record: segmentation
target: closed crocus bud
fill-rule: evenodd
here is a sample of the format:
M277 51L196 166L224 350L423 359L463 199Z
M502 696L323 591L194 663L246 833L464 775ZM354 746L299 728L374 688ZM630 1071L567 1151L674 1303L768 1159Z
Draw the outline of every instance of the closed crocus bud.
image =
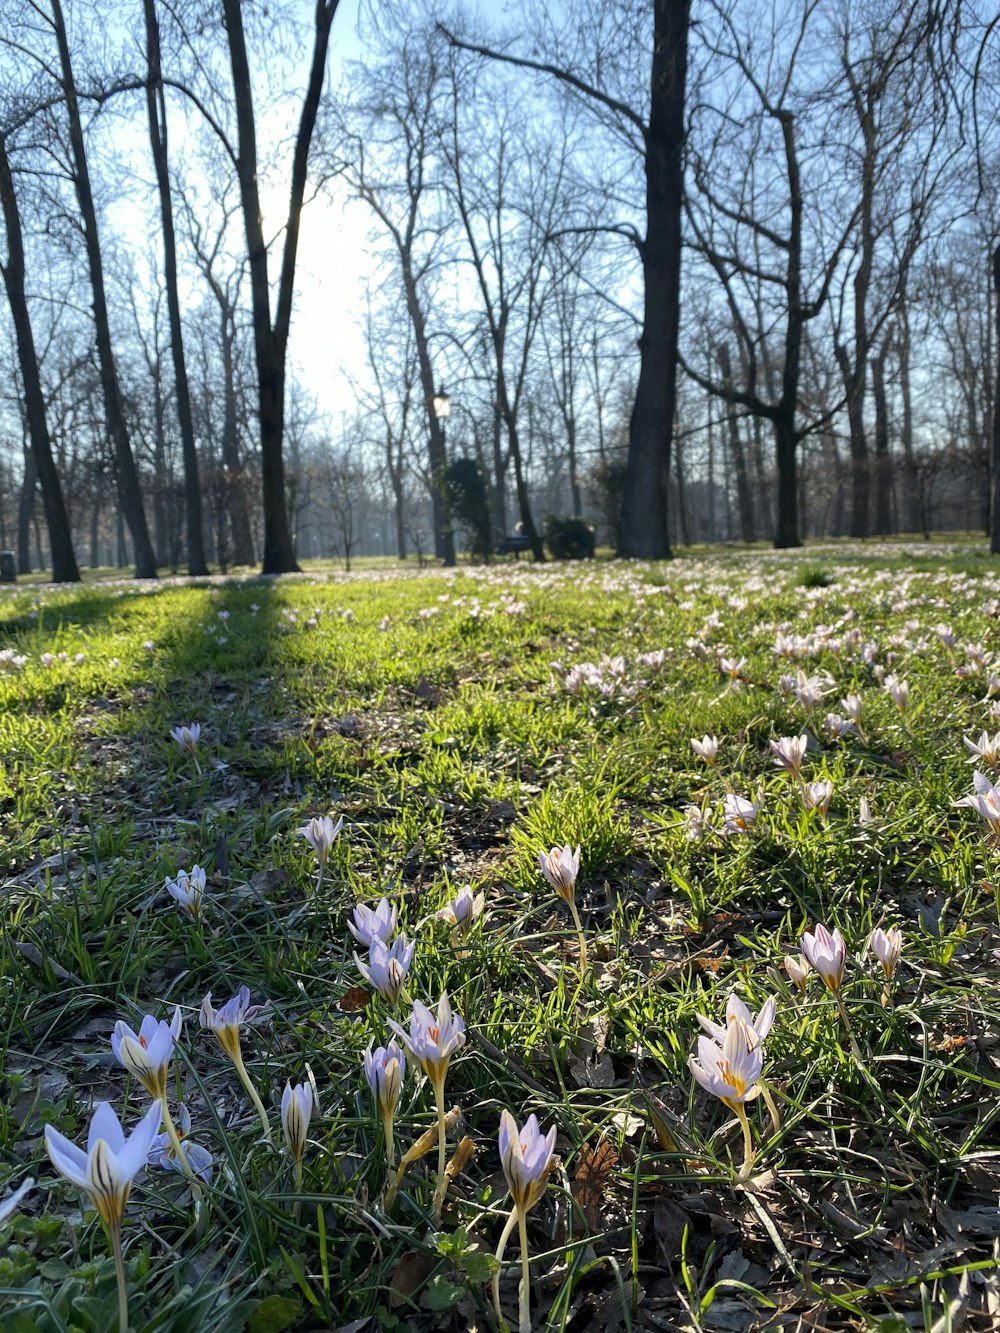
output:
M200 738L201 730L200 724L196 722L173 728L170 733L171 737L181 748L194 755Z
M542 1196L551 1166L556 1137L555 1125L543 1136L535 1114L530 1115L520 1130L511 1112L504 1110L501 1115L499 1146L502 1167L514 1204L523 1213L528 1212Z
M705 734L700 740L696 739L691 739L691 746L694 752L706 765L711 766L715 763L719 747L719 741L716 737Z
M307 1143L308 1129L313 1109L313 1094L310 1084L300 1084L293 1087L288 1080L282 1097L281 1110L282 1123L286 1145L291 1156L297 1162L302 1160Z
M783 737L776 741L771 741L770 746L775 764L797 778L800 775L808 744L808 736L804 734L795 737Z
M368 1048L364 1054L364 1065L366 1078L380 1115L394 1117L400 1099L406 1064L405 1053L395 1040L391 1040L386 1047Z
M801 940L801 948L803 956L835 996L839 996L846 962L846 944L839 930L835 927L832 934L820 923L813 933L805 932Z
M899 960L903 944L902 932L897 928L892 928L885 930L879 927L872 931L869 942L869 949L881 965L886 981L891 980Z
M793 985L804 995L810 970L810 966L802 957L794 955L786 955L783 965L788 976Z
M482 915L485 905L485 895L482 891L477 895L473 895L471 886L465 885L449 903L436 914L437 919L447 922L462 936L467 936L478 918Z
M573 849L568 845L561 847L554 847L548 852L541 852L539 858L541 870L550 886L560 897L569 902L574 898L576 880L579 872L580 856L580 846Z

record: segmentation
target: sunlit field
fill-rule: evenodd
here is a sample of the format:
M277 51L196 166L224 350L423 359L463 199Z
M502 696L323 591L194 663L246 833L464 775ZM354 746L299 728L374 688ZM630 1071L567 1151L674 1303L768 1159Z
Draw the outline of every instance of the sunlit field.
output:
M990 1330L1000 1325L1000 791L1000 568L971 545L849 548L685 558L663 567L607 562L436 571L392 568L151 586L107 579L71 589L19 586L1 593L0 1328L6 1333L493 1329L658 1330Z

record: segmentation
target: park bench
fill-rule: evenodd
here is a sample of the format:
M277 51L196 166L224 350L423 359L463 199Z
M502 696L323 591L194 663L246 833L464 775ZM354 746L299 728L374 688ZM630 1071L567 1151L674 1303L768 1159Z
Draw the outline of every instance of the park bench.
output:
M522 551L530 551L531 547L529 538L523 533L508 534L497 531L495 535L495 552L499 555L514 554L517 559Z

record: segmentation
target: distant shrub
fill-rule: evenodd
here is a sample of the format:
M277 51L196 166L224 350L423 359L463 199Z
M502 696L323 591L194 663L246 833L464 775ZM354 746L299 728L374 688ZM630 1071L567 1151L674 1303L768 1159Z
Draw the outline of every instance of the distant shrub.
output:
M581 518L571 516L549 513L544 520L544 534L546 546L554 559L561 560L570 560L592 558L595 553L595 534L593 528Z
M830 576L820 567L809 567L802 571L799 581L800 586L807 588L824 588L829 586L831 582Z
M465 532L470 552L475 559L488 560L493 548L493 534L486 482L479 464L473 459L461 457L454 460L444 472L446 494L452 518Z

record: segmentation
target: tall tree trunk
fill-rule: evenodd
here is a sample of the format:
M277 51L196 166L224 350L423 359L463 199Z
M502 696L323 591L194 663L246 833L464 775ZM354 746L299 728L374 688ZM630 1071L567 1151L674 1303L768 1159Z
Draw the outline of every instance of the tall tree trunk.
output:
M777 481L777 509L774 542L775 548L784 549L801 546L798 522L797 451L797 434L795 426L793 407L791 412L777 412L773 419L775 438Z
M271 325L267 246L264 239L258 185L255 121L251 80L242 19L241 0L222 0L231 64L239 145L237 164L251 278L252 311L258 382L264 528L263 572L277 574L298 571L286 503L283 449L287 342L291 320L299 231L306 184L309 151L325 74L330 31L339 0L316 0L314 12L314 40L307 91L304 95L293 155L291 186L275 320Z
M239 455L234 349L235 337L235 313L222 308L222 340L224 391L224 412L222 442L222 460L225 473L225 504L232 533L232 562L237 565L252 565L254 561L254 542L248 509L246 477Z
M164 254L164 271L175 382L176 402L181 438L185 483L188 571L190 575L199 576L208 574L203 544L201 491L188 379L184 352L177 279L176 247L168 164L166 107L162 80L159 29L154 0L143 0L147 45L147 73L146 96L150 138L160 201Z
M885 388L885 361L889 341L888 336L878 354L872 358L873 391L875 411L875 437L874 442L875 464L875 486L874 531L876 535L888 535L891 531L891 504L892 474L889 441L888 413Z
M30 458L32 471L40 481L52 559L52 576L54 582L78 582L80 577L73 550L70 530L60 480L53 455L46 417L45 404L25 289L25 270L23 240L19 212L4 137L0 131L0 200L5 220L8 254L6 265L1 265L14 325L23 387L30 451L26 451L26 475ZM32 501L34 497L35 475L30 481Z
M32 518L34 513L37 481L37 473L34 455L28 440L25 440L23 451L24 468L18 504L17 547L18 573L27 574L33 570L30 543Z
M516 417L511 409L506 396L506 388L501 377L498 386L508 436L510 455L514 465L516 491L521 521L526 536L530 544L534 561L545 562L545 556L542 541L533 520L523 466Z
M735 404L731 398L726 399L726 411L731 451L736 481L742 541L749 544L755 540L753 505L745 454L740 434ZM729 391L732 387L731 362L728 343L721 343L717 349L723 385Z
M997 356L996 373L994 377L994 390L991 452L993 477L990 540L990 554L1000 554L1000 244L993 251L992 263L994 292L994 313L996 336L994 340Z
M160 356L158 351L152 361L154 371L153 378L153 532L156 557L158 566L166 566L170 560L171 544L170 531L171 527L170 512L174 507L167 474L165 417Z
M684 466L684 443L678 436L674 447L677 506L677 512L681 543L686 547L690 547L691 543L687 508L685 471Z
M68 117L70 142L74 163L74 183L83 226L92 289L95 333L107 427L114 447L119 501L132 538L136 578L156 578L156 563L143 507L139 477L129 440L119 382L113 352L105 289L101 248L76 88L67 35L60 0L51 0L54 30L59 51L63 90Z
M447 503L444 481L447 459L444 427L434 411L435 386L424 312L421 304L416 280L413 274L408 249L400 252L405 299L414 335L414 342L417 354L422 403L428 430L428 456L435 549L435 554L448 568L456 564L454 540Z
M619 554L626 557L669 558L671 554L667 516L671 433L675 416L682 230L684 116L690 0L653 0L654 20L650 115L647 129L645 159L647 226L641 252L644 288L643 326L640 338L640 371L630 424Z

